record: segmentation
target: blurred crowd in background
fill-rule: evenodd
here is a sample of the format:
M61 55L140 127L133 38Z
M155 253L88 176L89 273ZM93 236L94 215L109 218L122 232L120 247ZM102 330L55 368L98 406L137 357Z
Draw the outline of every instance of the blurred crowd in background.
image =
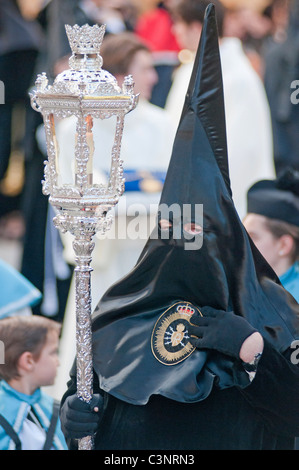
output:
M161 2L151 0L0 0L0 79L5 85L5 103L0 106L0 240L17 240L21 247L20 272L44 294L48 280L47 289L51 288L51 279L54 279L57 301L51 316L56 320L63 321L72 275L72 263L67 259L65 265L57 266L52 256L53 245L58 252L64 249L56 229L49 234L47 230L47 221L49 217L48 198L42 194L41 182L43 175L46 152L37 136L37 130L42 123L42 117L31 108L29 94L38 73L46 72L50 81L68 66L68 59L71 53L64 26L66 24L106 24L106 40L110 36L132 35L145 44L150 57L141 54L138 64L131 64L135 81L135 92L141 94L141 98L171 116L170 95L176 74L181 65L192 64L195 52L188 43L186 32L191 36L194 18L188 18L187 4L201 4L200 0L167 0ZM256 164L253 146L250 150L248 158L253 180L279 175L287 166L299 171L298 141L299 107L291 103L291 83L299 78L299 9L297 0L220 0L226 9L221 30L221 39L236 37L240 42L252 69L258 77L264 89L271 118L271 144L270 148L273 174L255 174ZM250 119L245 97L248 91L246 82L240 77L239 88L243 91L238 104L243 110L243 117L238 119L249 131ZM169 124L169 139L174 136L177 121L173 115L173 127ZM34 307L34 313L43 314L42 301ZM104 58L103 69L107 68L112 53L108 53L106 63ZM239 175L245 192L253 181L244 184ZM183 19L188 28L182 32ZM260 125L261 132L268 133L267 129ZM123 74L117 70L111 69L113 74ZM255 115L252 120L258 121L261 116ZM158 121L153 113L152 122ZM161 126L162 141L165 133Z

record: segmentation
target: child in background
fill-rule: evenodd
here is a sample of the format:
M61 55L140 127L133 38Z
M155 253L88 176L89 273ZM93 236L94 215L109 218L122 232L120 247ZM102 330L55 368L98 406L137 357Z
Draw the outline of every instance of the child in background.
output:
M249 190L247 196L247 209L248 213L243 221L245 227L258 249L276 273L285 289L289 291L298 303L299 301L299 184L299 173L292 170L288 170L276 180L264 180L256 182Z
M0 320L0 339L4 347L4 358L0 358L0 450L66 450L67 448L60 426L59 413L59 403L42 391L41 387L53 385L59 363L58 358L58 349L60 329L60 324L42 316L29 315L31 316L12 316Z

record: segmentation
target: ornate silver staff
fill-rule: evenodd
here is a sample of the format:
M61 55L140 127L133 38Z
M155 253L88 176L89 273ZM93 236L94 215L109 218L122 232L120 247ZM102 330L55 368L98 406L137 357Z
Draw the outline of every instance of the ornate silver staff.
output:
M100 50L105 31L105 26L65 26L72 52L69 62L70 68L58 75L52 85L48 85L48 81L45 73L38 75L35 89L31 96L32 107L43 115L47 146L48 159L45 163L44 178L42 185L43 193L50 196L48 201L55 209L57 215L53 220L56 227L63 232L69 232L74 236L73 245L76 260L75 275L77 381L77 394L83 400L89 402L92 397L93 371L92 362L91 309L91 264L94 245L92 239L96 232L104 233L110 228L113 218L110 209L116 205L124 190L123 168L120 154L125 114L134 109L139 97L133 93L133 80L131 76L125 77L122 89L118 86L116 78L102 68L102 60ZM112 145L110 173L105 182L94 182L93 159L101 157L101 149L94 148L93 127L95 120L107 119L116 116L116 126L114 140ZM63 155L59 150L59 141L55 129L60 119L71 119L75 121L74 130L74 148L73 165L69 166L67 175L61 171ZM91 450L93 446L92 437L87 437L79 440L79 450Z

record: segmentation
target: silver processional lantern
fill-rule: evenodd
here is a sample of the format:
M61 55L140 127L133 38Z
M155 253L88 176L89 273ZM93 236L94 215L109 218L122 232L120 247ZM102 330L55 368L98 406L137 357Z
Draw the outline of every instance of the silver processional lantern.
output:
M116 78L102 68L102 59L100 55L100 48L105 32L105 25L65 26L72 52L69 62L70 68L58 75L52 85L48 85L48 81L45 73L37 76L36 87L31 96L32 107L43 115L48 157L45 166L43 186L43 193L49 196L49 202L54 207L56 214L54 221L55 226L63 232L70 232L73 236L73 247L76 261L75 276L77 387L77 394L84 401L90 401L92 396L93 370L92 365L91 322L91 270L92 253L94 246L93 237L97 232L104 233L110 228L113 218L111 209L117 204L124 190L123 166L120 158L121 144L125 115L136 107L138 96L133 93L134 82L131 76L126 76L121 89L117 83ZM95 182L93 166L94 159L101 159L101 148L94 148L93 131L95 120L100 126L100 120L112 118L116 119L114 139L112 143L109 166L110 171L105 181ZM72 119L75 124L69 139L73 139L74 147L73 161L62 174L64 153L60 150L56 129L62 119ZM79 449L92 450L92 436L80 439Z

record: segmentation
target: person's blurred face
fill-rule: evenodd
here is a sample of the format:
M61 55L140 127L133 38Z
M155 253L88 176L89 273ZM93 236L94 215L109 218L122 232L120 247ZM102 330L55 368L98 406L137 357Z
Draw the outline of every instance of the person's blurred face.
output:
M158 76L153 64L153 61L151 53L144 50L139 50L135 55L131 63L129 68L128 73L132 75L135 83L134 88L135 93L140 93L140 96L147 100L150 100L152 92L154 86L158 80Z
M57 369L59 365L58 352L59 342L59 338L57 333L53 331L48 334L47 340L45 345L42 350L40 355L36 361L34 361L34 368L31 379L33 383L36 382L36 387L43 386L53 385L57 373Z
M197 49L202 29L202 25L198 22L194 22L190 24L188 24L183 21L179 19L175 19L174 23L172 27L172 30L181 49L187 49L195 52Z
M280 239L276 237L268 230L265 221L267 220L263 216L256 214L250 213L244 219L243 223L252 240L263 256L273 269L275 269L277 262L279 258L280 244Z

